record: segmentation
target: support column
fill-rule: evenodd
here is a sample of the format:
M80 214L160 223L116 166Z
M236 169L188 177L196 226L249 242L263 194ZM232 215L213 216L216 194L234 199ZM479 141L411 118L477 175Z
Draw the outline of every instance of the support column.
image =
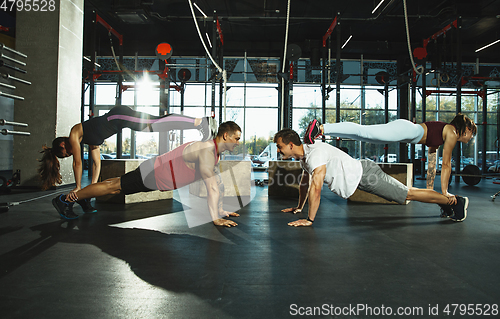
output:
M159 115L162 116L170 113L169 95L170 85L170 76L168 72L167 75L168 76L160 78L160 100ZM159 132L159 142L158 151L160 155L170 151L170 136L171 130L166 132ZM159 71L165 70L166 64L164 60L160 58L159 63Z
M211 72L210 76L211 78L211 116L215 116L215 96L216 78L217 70L216 68L213 64L210 68ZM217 55L217 37L216 22L217 16L216 11L215 9L213 13L212 34L212 38L211 36L212 42L212 56L214 59ZM222 119L222 115L220 111L219 114L219 123L218 123L220 126ZM207 70L208 72L208 67Z
M487 123L488 119L487 110L487 103L488 99L487 92L487 86L488 85L484 84L482 89L483 89L482 107L483 127L483 134L482 139L483 149L481 161L482 163L482 174L487 174L488 170L486 166L487 154L488 147L487 149L487 142L488 130Z
M388 85L389 80L387 80L383 82L385 82L384 89L384 111L385 123L389 123L389 89ZM389 145L388 144L384 144L384 162L387 163L388 163L388 149Z
M426 61L424 58L424 61L422 65L423 67L423 71L421 75L422 83L422 123L426 122L426 100L427 96L426 91L427 86L426 73ZM421 175L419 179L424 180L426 180L426 176L425 163L428 162L426 146L423 144L421 144L422 161L421 162ZM436 164L436 168L439 163L439 160L437 155ZM439 111L439 103L438 101L437 108ZM435 154L438 155L439 153Z
M461 44L462 38L461 32L462 26L462 19L460 16L457 20L457 48L456 46L457 54L457 59L456 66L457 74L458 82L457 80L456 109L456 114L461 113L462 110L461 105L462 99L461 101L462 93L462 78L463 74L462 67L462 42ZM461 172L460 166L461 160L461 143L457 143L455 146L455 180L456 184L460 182L460 176L456 176Z
M407 75L408 70L411 68L406 57L400 57L397 62L397 72L398 76L397 83L397 90L398 104L397 108L398 112L397 118L411 120L409 112L410 107L410 103L409 94L410 96L409 81L410 81ZM412 160L409 161L408 156L408 146L404 143L400 143L399 148L399 160L401 163L406 162L412 162Z
M414 70L411 71L412 74L411 81L411 97L410 116L410 120L414 123L416 123L416 105L417 87L416 74ZM410 152L411 162L415 164L416 164L415 159L415 144L410 144ZM415 174L413 174L413 181L411 182L414 182ZM423 99L426 97L424 96L421 98Z
M31 86L19 86L15 93L24 97L25 101L16 101L14 111L15 121L29 124L29 130L32 135L28 138L14 138L14 153L13 170L21 169L21 186L40 186L37 170L38 166L37 159L41 158L40 150L43 144L51 145L53 138L60 136L68 136L72 126L80 122L82 75L83 31L83 0L56 0L54 8L47 8L48 11L18 11L16 18L16 49L28 55L25 78L32 82ZM63 184L74 183L71 159L60 159Z
M342 80L341 67L341 30L340 11L337 16L337 27L336 25L337 30L336 41L336 81L335 79L336 85L336 119L335 123L340 123L340 115L341 93L341 78ZM340 140L336 139L336 147L340 147Z

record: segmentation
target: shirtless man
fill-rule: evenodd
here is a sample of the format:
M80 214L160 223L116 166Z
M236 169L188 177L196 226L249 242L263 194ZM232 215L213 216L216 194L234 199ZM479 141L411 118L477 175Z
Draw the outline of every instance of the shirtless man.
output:
M169 152L143 162L137 169L119 177L108 179L102 182L92 184L82 189L67 195L60 195L52 200L53 204L63 219L75 219L79 216L73 212L72 205L74 201L105 195L122 193L127 194L157 190L173 190L187 185L202 178L207 188L207 198L209 211L215 225L231 227L237 225L234 221L228 220L221 217L233 216L237 218L238 214L224 211L220 202L223 196L220 185L221 181L214 168L218 162L220 153L227 150L232 151L239 143L241 136L241 129L235 122L229 121L220 125L216 138L211 141L186 143Z

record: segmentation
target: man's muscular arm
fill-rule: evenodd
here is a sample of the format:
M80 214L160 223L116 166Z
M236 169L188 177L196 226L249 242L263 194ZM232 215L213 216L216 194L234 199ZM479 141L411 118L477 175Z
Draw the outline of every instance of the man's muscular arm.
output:
M319 207L321 198L321 190L324 180L326 173L326 165L322 165L314 169L312 176L311 175L312 180L309 186L308 193L309 204L308 211L308 219L300 219L296 221L288 223L289 226L293 226L297 227L302 226L310 226L312 225Z
M282 212L291 212L294 214L302 212L302 210L307 200L309 185L310 174L303 170L301 177L299 188L299 202L297 206L297 207L283 209Z
M219 189L219 205L218 203L219 216L227 217L229 216L233 217L237 217L241 216L238 213L225 211L223 208L223 203L225 187L222 181L222 178L220 174L220 170L217 164L214 168L214 173L216 174L217 178L217 182Z
M233 221L224 219L219 217L219 200L222 195L219 188L218 177L214 171L215 163L214 148L204 147L198 151L199 161L199 167L201 176L206 186L207 190L207 197L209 212L212 218L214 224L218 226L225 226L229 227L238 225Z

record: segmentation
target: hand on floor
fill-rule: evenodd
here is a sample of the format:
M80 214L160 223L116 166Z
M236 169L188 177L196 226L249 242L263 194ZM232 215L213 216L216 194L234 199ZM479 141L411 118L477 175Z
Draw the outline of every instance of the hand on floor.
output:
M220 218L222 219L218 219L213 222L216 226L232 227L237 226L237 225L238 224L231 220L224 219Z
M312 226L313 223L310 221L306 219L299 219L299 220L292 222L288 223L289 226L299 227L306 226Z
M238 217L241 215L235 212L222 211L218 214L221 216L226 217Z
M302 209L301 209L297 207L293 207L295 208L290 208L282 209L281 211L286 213L291 212L294 214L296 214L302 212Z

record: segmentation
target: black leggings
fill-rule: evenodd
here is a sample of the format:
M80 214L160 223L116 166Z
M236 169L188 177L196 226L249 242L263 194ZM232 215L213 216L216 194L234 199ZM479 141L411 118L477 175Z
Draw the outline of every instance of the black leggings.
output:
M135 131L145 131L158 132L172 130L177 130L194 129L195 118L176 114L170 114L163 116L156 116L136 111L126 106L118 106L113 108L106 114L107 120L112 125L118 128L129 128Z
M194 126L195 118L176 114L170 114L161 117L135 111L129 107L125 106L118 106L113 108L103 116L93 118L82 123L84 133L83 136L83 143L91 145L101 145L105 139L119 132L124 128L129 128L135 131L158 132L173 130L179 130L194 129L198 128Z

